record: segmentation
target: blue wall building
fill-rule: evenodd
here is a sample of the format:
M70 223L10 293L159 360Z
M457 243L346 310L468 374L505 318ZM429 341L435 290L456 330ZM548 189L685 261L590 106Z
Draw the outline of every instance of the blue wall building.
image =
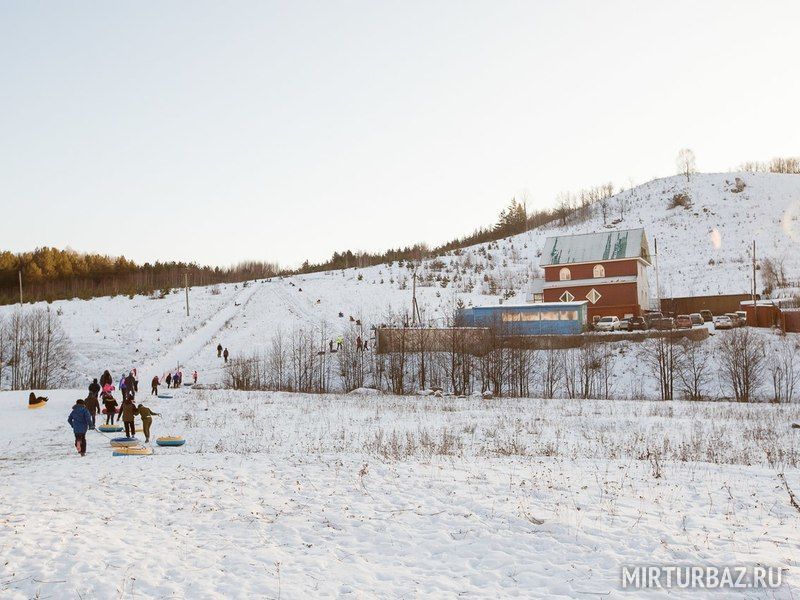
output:
M587 329L587 301L576 301L574 302L548 302L528 304L485 306L471 307L460 311L458 325L466 327L492 327L500 331L502 335L556 335L579 334Z

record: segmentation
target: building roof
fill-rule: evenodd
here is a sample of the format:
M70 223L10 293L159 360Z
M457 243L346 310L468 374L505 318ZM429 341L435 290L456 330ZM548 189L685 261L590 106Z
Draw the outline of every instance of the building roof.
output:
M548 237L545 242L540 262L542 266L597 262L612 260L641 258L650 264L650 252L644 228L625 230L607 231L583 234Z
M505 304L470 307L477 310L492 310L515 309L520 309L522 308L536 310L542 310L552 308L564 308L562 309L577 308L589 303L585 300L580 301L562 302L545 302L531 303Z

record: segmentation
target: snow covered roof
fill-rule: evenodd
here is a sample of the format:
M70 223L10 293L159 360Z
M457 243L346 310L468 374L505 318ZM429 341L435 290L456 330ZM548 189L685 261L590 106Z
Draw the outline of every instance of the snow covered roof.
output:
M650 263L650 252L644 229L640 228L628 230L607 231L583 234L548 237L545 242L540 262L542 266L593 262L609 260L640 258Z

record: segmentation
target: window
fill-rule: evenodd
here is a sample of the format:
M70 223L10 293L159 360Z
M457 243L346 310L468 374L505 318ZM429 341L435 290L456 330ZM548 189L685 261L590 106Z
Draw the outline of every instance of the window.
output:
M578 321L578 311L572 310L564 311L566 310L560 310L560 320L567 320Z
M543 311L541 314L541 321L559 320L559 311L554 310L552 311Z
M524 321L538 321L540 320L540 316L538 312L524 312L521 316L521 320Z
M586 296L586 297L592 304L596 304L602 296L601 295L597 290L593 288L590 291Z
M571 273L569 268L564 267L560 270L559 274L559 278L562 282L563 281L571 280Z
M606 277L605 276L605 270L603 265L599 264L594 266L593 271L593 277L598 278Z
M569 291L565 291L559 298L561 302L570 302L574 300L575 298Z

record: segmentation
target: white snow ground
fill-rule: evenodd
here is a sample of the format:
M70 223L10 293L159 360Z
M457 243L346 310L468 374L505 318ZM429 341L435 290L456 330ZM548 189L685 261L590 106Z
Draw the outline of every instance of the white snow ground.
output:
M445 399L366 395L316 396L181 389L173 399L152 402L165 417L155 423L156 434L181 433L189 440L183 448L156 448L154 456L113 458L104 436L90 432L88 456L76 456L66 416L79 391L53 391L46 409L27 410L23 393L0 392L4 411L0 476L0 598L282 598L339 597L367 598L450 597L595 598L638 597L793 598L800 592L800 519L777 475L782 471L793 490L800 491L800 431L788 427L800 418L800 406L711 403ZM622 564L769 565L783 570L783 586L774 590L684 590L621 591Z

